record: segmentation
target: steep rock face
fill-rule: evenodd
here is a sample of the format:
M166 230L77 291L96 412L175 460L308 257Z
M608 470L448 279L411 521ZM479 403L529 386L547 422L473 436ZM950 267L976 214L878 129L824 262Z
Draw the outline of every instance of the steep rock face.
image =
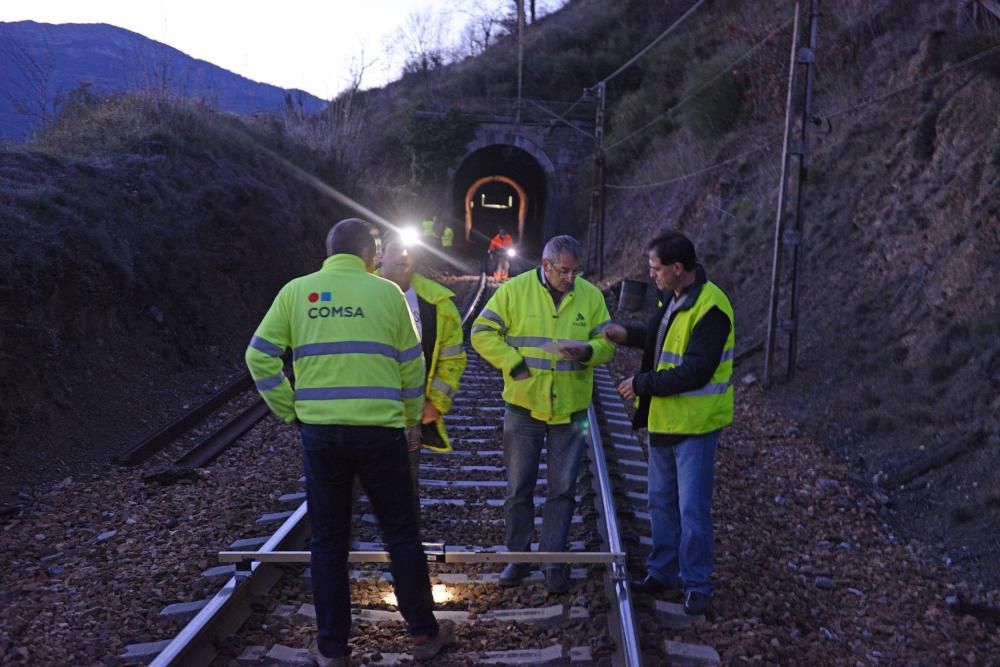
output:
M852 463L859 481L889 495L901 524L940 547L953 561L996 579L1000 546L990 529L1000 518L1000 310L997 283L1000 278L1000 132L1000 86L994 73L970 67L956 70L885 99L833 117L830 129L811 133L810 176L806 184L805 233L800 279L799 350L795 381L775 387L770 399L787 407L836 453ZM613 194L609 206L609 274L643 279L643 243L662 227L676 225L694 237L709 274L734 297L742 349L765 338L780 150L772 138L771 148L709 173L667 186ZM940 30L921 33L891 35L892 48L877 48L843 76L863 83L829 87L816 98L820 117L904 86L941 68ZM721 161L775 135L776 123L728 135L715 161ZM693 144L682 134L663 144L662 154L676 159L663 176L696 171L707 162L682 170ZM752 357L739 373L760 368L763 358ZM648 172L635 172L633 182L654 181ZM784 349L779 349L779 371L783 371ZM667 160L649 156L648 164Z

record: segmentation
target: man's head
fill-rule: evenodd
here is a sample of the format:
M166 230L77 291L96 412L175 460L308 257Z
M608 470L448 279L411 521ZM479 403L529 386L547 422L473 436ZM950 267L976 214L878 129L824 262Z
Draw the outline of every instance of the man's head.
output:
M509 235L507 230L506 227L501 225L498 229L498 235L503 236Z
M326 249L328 257L338 254L352 254L362 258L369 270L374 270L380 251L380 238L376 228L363 220L355 218L349 218L336 223L330 230L326 239Z
M380 276L394 282L404 291L408 289L415 269L415 259L411 250L398 239L392 239L383 246Z
M580 275L583 252L582 246L574 237L564 235L554 237L547 242L543 250L542 266L548 286L561 293L566 293L573 289L576 277Z
M669 230L654 238L647 246L650 276L662 292L678 292L693 281L693 273L697 263L697 259L693 243L683 234L674 230Z

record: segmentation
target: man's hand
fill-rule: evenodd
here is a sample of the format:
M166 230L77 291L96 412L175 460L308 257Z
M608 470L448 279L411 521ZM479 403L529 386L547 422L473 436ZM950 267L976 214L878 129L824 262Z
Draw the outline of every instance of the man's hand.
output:
M571 361L582 361L590 350L589 344L582 341L577 341L565 340L558 343L558 350L559 354L563 359Z
M411 427L407 427L405 430L405 435L407 443L407 451L411 452L419 450L421 443L421 425L416 425Z
M627 334L626 329L621 325L614 323L608 323L604 328L602 333L607 340L617 344L623 344L626 342Z
M431 423L437 420L441 417L441 414L431 401L425 401L423 408L422 423L427 424Z
M622 398L628 401L632 401L637 397L633 386L634 376L631 376L622 381L618 386L618 391Z
M514 375L512 375L512 379L517 380L523 380L527 379L531 377L530 371L526 369Z

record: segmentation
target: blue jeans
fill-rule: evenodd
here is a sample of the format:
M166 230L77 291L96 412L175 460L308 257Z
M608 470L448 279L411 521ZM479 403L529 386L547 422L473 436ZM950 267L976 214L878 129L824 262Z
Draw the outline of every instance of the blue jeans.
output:
M547 491L543 511L541 551L565 551L569 528L575 505L575 488L585 442L586 422L581 420L569 424L551 425L507 408L505 412L503 433L504 463L508 476L505 503L505 543L510 551L529 551L534 529L534 496L541 453L544 445L547 451Z
M692 437L672 446L649 446L648 489L653 546L647 562L648 573L656 579L668 585L683 583L685 591L694 591L711 595L713 588L711 577L714 567L714 552L711 504L713 487L715 450L721 430L706 434Z
M438 627L433 612L433 602L428 570L417 523L416 504L412 493L406 443L403 430L383 427L310 425L302 424L301 433L309 517L312 525L311 552L312 583L318 630L318 649L326 657L339 657L348 653L348 638L351 627L351 605L347 566L352 518L352 493L355 476L359 478L378 520L391 561L390 566L399 607L411 634L437 635Z

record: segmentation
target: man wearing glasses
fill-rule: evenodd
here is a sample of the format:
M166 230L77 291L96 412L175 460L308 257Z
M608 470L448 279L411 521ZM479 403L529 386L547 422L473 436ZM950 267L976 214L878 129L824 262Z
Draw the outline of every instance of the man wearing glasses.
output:
M498 289L473 324L471 342L477 353L503 373L505 409L503 436L504 462L508 475L505 503L505 542L509 551L530 551L535 513L533 500L542 448L547 449L547 479L540 552L564 552L575 503L575 488L587 430L586 414L592 395L593 367L611 360L615 347L601 332L610 319L601 291L581 277L582 246L571 236L555 236L544 246L542 266L513 278ZM565 563L545 563L546 590L553 594L568 592L569 584ZM530 563L510 563L499 577L501 586L518 586L530 572Z

